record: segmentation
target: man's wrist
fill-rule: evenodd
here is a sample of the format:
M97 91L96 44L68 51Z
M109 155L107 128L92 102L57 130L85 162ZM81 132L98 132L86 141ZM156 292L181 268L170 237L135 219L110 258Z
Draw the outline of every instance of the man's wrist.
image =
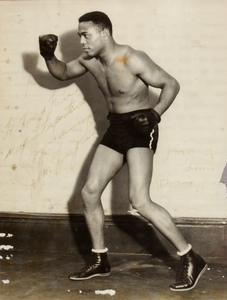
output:
M51 57L46 58L48 57L44 57L45 61L49 61L53 59L53 57L49 58Z
M157 123L160 123L161 119L161 117L159 113L155 110L151 108L151 112L155 117L157 121Z
M54 57L49 58L45 58L44 56L45 62L50 62L50 63L54 62L55 58L55 55L52 56Z
M45 60L45 61L49 61L53 59L54 58L54 54L52 55L46 55L41 53L41 54Z

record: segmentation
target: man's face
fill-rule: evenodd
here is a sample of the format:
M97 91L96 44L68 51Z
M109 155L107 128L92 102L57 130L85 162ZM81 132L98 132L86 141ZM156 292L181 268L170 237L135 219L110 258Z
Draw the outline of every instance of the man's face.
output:
M83 22L79 23L78 32L78 33L80 37L80 42L83 48L84 52L85 52L90 56L92 57L97 56L102 49L104 44L103 33L103 31L100 31L99 28L89 21L90 22Z

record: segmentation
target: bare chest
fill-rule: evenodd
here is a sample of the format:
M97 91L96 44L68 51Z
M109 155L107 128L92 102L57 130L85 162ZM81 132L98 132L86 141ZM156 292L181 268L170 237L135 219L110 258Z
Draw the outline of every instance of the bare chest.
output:
M134 76L128 69L123 66L117 64L111 67L105 67L101 65L100 65L92 71L92 73L96 80L101 91L107 96L118 97L125 96L129 96L133 92L137 85L138 80L137 76Z

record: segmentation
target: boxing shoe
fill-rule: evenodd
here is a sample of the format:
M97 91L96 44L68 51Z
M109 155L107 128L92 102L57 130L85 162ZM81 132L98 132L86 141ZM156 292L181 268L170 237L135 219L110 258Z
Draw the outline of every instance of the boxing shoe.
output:
M207 267L207 265L203 258L201 257L197 254L191 249L191 250L180 258L179 269L177 273L177 277L176 282L170 286L170 290L175 291L187 291L193 289L196 285L198 281L202 274L206 271Z
M83 268L78 272L71 275L69 277L70 280L84 280L89 279L96 276L109 276L111 268L108 260L107 253L96 253L92 252L92 260L91 264L88 265Z

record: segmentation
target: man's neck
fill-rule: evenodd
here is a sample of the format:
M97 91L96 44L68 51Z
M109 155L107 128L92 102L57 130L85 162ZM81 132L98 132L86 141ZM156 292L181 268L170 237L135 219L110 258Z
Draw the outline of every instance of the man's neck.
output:
M112 40L108 42L108 43L101 53L96 57L103 65L107 66L111 64L112 64L113 61L116 54L117 48L118 46L114 40L112 38Z

